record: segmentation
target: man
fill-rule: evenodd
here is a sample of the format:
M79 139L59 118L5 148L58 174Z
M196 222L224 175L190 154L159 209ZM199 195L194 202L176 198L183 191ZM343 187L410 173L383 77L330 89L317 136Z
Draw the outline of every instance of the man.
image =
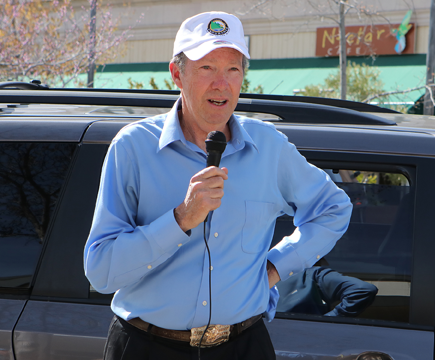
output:
M277 286L279 293L279 299L276 310L280 312L303 313L329 316L356 317L372 304L378 291L377 287L371 284L354 277L345 276L338 272L330 268L326 259L322 258L313 266L284 281L279 282Z
M105 350L105 359L195 359L200 345L201 359L275 359L274 350L261 316L267 309L271 288L279 281L312 265L331 249L347 228L351 207L348 196L336 187L324 172L308 164L284 135L276 131L273 125L232 115L237 103L249 52L245 44L242 24L235 16L221 12L211 12L197 15L183 22L174 42L174 57L170 65L172 78L181 91L181 96L170 112L126 126L114 139L108 151L104 165L94 219L84 255L86 275L96 290L105 293L116 292L111 305L115 315L110 328ZM210 131L223 131L228 142L221 161L222 167L206 167L205 139ZM297 231L268 252L276 217L286 213L294 216ZM277 305L272 295L271 303ZM206 248L210 251L210 263Z

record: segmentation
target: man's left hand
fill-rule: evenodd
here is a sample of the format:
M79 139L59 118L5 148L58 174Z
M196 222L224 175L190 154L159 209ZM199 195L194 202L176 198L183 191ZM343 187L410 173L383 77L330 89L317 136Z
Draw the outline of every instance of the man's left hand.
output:
M269 261L267 261L267 269L269 284L269 288L272 288L276 283L280 281L280 277L274 265Z

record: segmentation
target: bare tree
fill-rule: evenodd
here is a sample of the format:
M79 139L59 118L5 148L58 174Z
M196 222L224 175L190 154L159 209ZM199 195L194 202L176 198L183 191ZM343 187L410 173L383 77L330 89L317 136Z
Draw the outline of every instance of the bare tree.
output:
M391 91L383 92L377 93L379 94L372 95L368 97L362 101L367 103L375 99L379 99L384 97L388 97L392 95L403 94L409 93L415 91L423 89L425 89L428 94L429 92L429 108L431 105L432 109L435 105L435 99L433 95L434 93L435 88L435 84L432 83L432 84L420 86L403 90L399 89ZM424 113L426 115L430 115L432 114L428 114Z
M347 83L346 77L347 57L347 36L352 35L345 33L345 23L348 16L356 17L359 21L373 25L375 21L381 18L388 23L390 23L388 19L378 12L374 6L368 6L365 1L361 0L306 0L303 2L296 0L255 0L244 13L239 13L239 15L245 15L251 12L258 11L265 15L271 16L272 12L270 8L278 3L282 6L289 7L293 9L300 9L303 5L302 13L312 16L316 20L322 20L326 19L331 21L339 27L340 46L339 51L340 79L340 95L341 99L346 99L347 95L346 85ZM363 39L360 39L360 34L351 34L363 42Z
M104 64L111 61L117 56L128 37L130 28L117 35L117 20L113 18L109 8L98 11L98 27L95 36L90 36L95 21L89 21L87 8L83 7L81 14L76 13L69 0L29 0L25 1L13 0L0 0L0 81L8 81L12 80L27 81L32 78L37 78L50 85L64 87L75 82L75 85L85 85L83 80L79 81L78 76L87 72L90 63ZM91 5L96 3L90 0Z
M378 67L373 66L369 66L365 64L360 65L349 61L346 68L346 76L347 82L346 86L348 99L354 101L364 102L366 98L385 92L383 83L380 78L380 71ZM308 96L334 98L339 98L340 94L340 84L341 78L340 70L338 69L328 75L322 84L314 85L308 85L296 92L301 95Z

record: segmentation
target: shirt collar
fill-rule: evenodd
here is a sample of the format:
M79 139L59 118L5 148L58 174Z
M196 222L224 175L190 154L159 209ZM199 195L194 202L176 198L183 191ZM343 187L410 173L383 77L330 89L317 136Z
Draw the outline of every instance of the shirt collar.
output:
M187 145L187 141L181 128L178 115L178 111L181 109L182 103L181 97L179 97L168 114L167 115L162 131L159 142L158 152L170 144L176 141L180 141L185 145ZM241 150L245 147L245 143L250 143L258 152L258 149L255 143L249 134L239 122L234 114L229 118L229 123L231 134L231 139L230 143L234 148L235 151Z
M243 149L245 147L245 143L249 143L253 145L254 148L258 151L256 144L246 130L240 123L237 118L234 114L229 118L229 123L231 134L231 140L230 142L236 151Z
M162 131L159 142L159 146L156 152L158 152L165 147L173 142L177 141L181 141L183 144L188 145L180 125L178 114L178 110L181 109L181 97L179 97L166 117Z

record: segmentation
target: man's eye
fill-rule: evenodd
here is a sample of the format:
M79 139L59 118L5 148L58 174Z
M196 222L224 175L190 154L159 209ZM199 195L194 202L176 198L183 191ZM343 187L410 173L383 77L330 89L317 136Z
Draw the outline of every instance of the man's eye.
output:
M206 65L205 65L201 68L206 69L210 69L210 66Z
M232 66L231 71L239 71L239 68L235 67L233 67Z

